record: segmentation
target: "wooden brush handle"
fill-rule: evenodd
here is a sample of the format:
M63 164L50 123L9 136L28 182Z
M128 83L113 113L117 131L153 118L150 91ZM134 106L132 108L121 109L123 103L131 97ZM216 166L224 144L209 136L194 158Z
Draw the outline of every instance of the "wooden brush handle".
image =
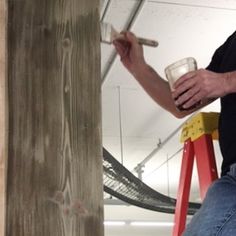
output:
M158 42L157 41L144 38L139 37L137 38L140 45L141 44L148 46L155 47L159 46L158 45Z
M144 38L140 37L137 37L138 43L144 45L153 47L157 47L158 46L158 42L157 41ZM116 33L113 32L112 38L112 42L114 40L126 40L123 34L118 33L114 32Z

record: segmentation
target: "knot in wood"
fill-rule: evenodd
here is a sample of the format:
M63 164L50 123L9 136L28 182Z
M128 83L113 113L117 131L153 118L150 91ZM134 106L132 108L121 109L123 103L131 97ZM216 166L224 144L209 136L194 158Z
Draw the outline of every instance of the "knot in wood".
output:
M65 93L68 93L70 89L70 86L69 85L65 85L64 89Z
M62 43L62 47L65 48L69 48L71 45L71 40L68 38L64 38L66 39L63 39Z
M57 203L62 205L62 203L63 205L65 200L64 197L63 192L59 191L57 191L54 195L53 200Z

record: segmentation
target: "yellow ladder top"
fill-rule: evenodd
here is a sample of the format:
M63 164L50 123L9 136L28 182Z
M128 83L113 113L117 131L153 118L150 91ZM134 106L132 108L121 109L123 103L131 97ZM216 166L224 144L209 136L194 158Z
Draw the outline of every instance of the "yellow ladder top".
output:
M191 141L193 141L200 137L201 135L206 134L211 134L213 139L218 139L218 127L219 113L213 112L201 112L195 115L183 125L181 136L181 142L185 142L187 139L191 138Z

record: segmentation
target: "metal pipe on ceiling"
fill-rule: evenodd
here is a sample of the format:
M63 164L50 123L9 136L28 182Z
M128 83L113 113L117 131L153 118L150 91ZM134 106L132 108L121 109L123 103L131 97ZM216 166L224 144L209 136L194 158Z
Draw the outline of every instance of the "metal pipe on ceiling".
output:
M101 12L100 21L103 21L106 15L107 11L108 11L111 4L111 0L107 0L105 7L103 7Z
M132 172L136 171L136 170L139 166L143 166L144 167L146 163L150 161L155 155L155 154L161 150L166 143L168 143L168 142L177 132L181 130L184 124L196 114L196 112L194 112L189 118L182 123L162 142L158 143L157 147L146 157L142 160L144 161L139 162L136 166L137 167L134 167Z
M148 1L146 0L140 0L137 7L133 13L131 15L130 19L127 24L124 28L126 29L124 30L130 31L135 23L137 19L142 11L144 7L144 4ZM117 54L115 50L114 50L111 55L109 60L106 66L102 75L102 84L104 83L108 75L112 68L117 57ZM106 15L104 15L103 20L105 16Z

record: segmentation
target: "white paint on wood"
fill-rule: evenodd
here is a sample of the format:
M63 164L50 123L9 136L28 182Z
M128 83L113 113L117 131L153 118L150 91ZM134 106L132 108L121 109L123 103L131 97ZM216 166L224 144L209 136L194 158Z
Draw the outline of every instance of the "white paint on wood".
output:
M89 0L63 0L59 2L43 0L29 0L23 1L13 0L8 2L8 22L0 22L3 30L8 25L8 59L9 63L7 69L9 100L9 118L1 121L1 127L5 128L4 123L9 120L9 143L1 146L1 158L3 149L8 149L9 153L7 173L6 208L6 235L15 236L83 236L103 236L103 201L102 166L100 85L100 46L99 1ZM1 92L0 107L6 106L6 99L4 93L6 75L1 76ZM5 53L1 51L1 56L5 61ZM2 116L7 114L4 107ZM7 45L1 45L4 51Z

